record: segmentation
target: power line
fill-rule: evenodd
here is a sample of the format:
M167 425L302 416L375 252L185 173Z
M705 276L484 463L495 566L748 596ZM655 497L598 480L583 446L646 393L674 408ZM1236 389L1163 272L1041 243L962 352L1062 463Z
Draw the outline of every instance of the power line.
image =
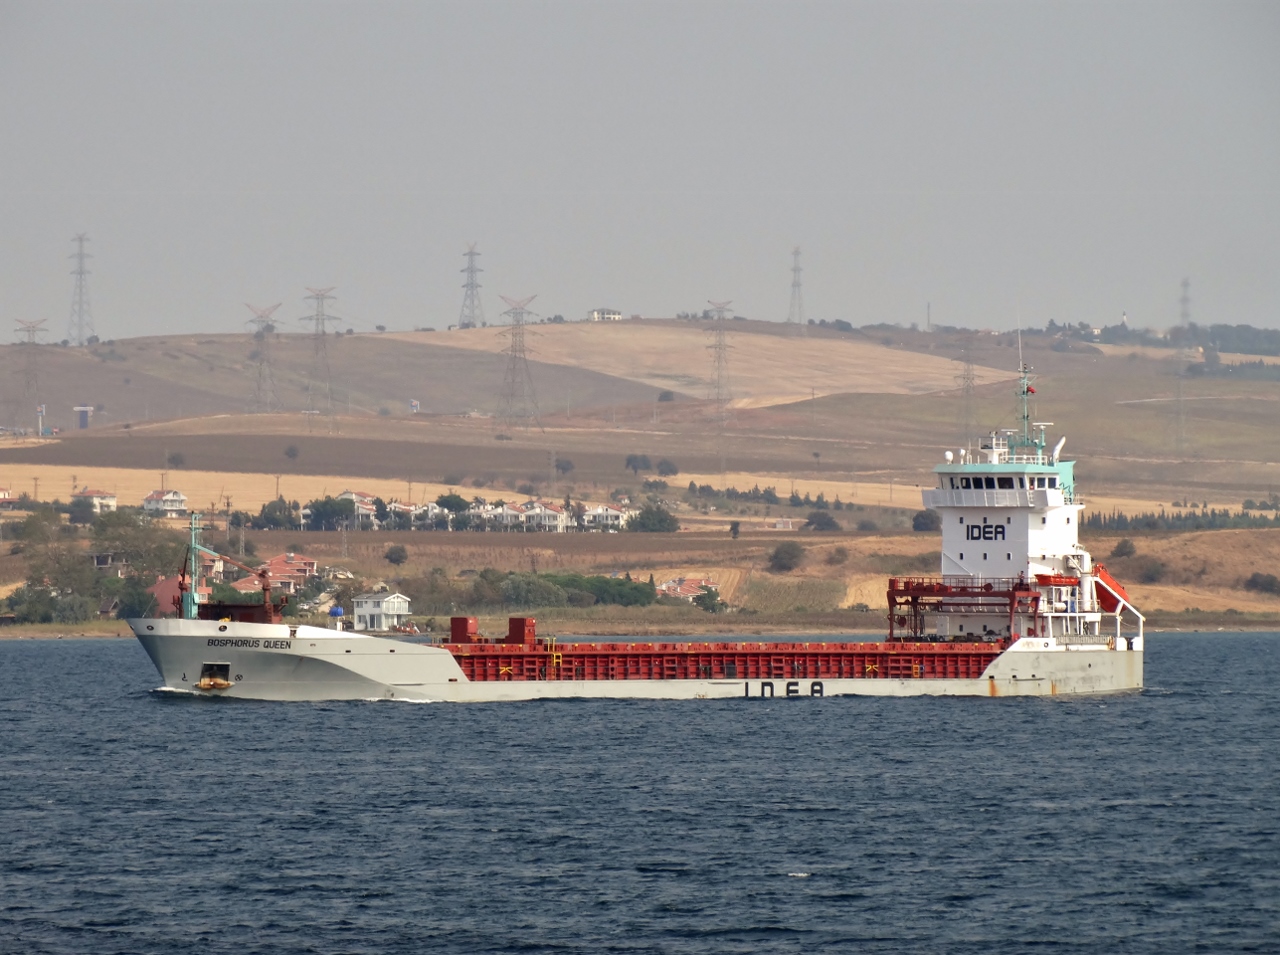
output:
M960 388L961 398L958 409L960 435L962 447L968 447L973 440L976 427L975 397L976 377L973 359L970 349L971 342L966 340L962 347L961 360L963 364L962 372L954 378Z
M526 306L537 296L518 300L500 296L511 307L502 315L510 317L510 324L502 333L508 337L507 358L498 421L502 426L528 428L532 421L541 431L545 430L540 420L534 387L528 363L525 341L525 327L527 318L531 313Z
M793 257L791 295L790 307L787 320L793 334L804 334L805 328L801 275L802 269L800 264L801 250L798 245L793 251Z
M307 378L305 413L309 415L324 414L329 418L332 428L333 402L332 379L327 347L327 327L330 322L336 323L342 321L339 317L326 312L326 303L337 298L331 294L333 287L318 289L306 287L311 294L304 299L315 302L315 312L299 320L304 323L311 322L313 326L312 336L313 344L312 364Z
M72 306L68 329L68 340L75 346L82 347L95 335L90 303L87 276L92 273L86 268L86 260L93 257L85 249L85 245L89 240L88 234L80 233L71 240L77 244L77 250L69 258L76 260L76 267L71 274L75 277Z
M46 320L32 321L17 320L18 331L25 336L25 341L20 342L23 352L23 387L21 396L16 399L13 417L16 425L27 414L35 410L39 400L39 384L40 360L42 356L39 339L47 331L42 327ZM43 416L36 411L38 419ZM38 424L37 433L42 430Z
M728 353L732 346L728 344L727 318L731 301L717 302L708 300L715 315L711 332L713 343L707 347L711 351L713 365L710 397L714 405L720 428L723 429L728 419L729 405L731 398L728 363Z
M464 284L464 296L458 326L460 328L475 328L484 324L484 313L479 291L481 286L477 278L478 273L484 270L477 266L475 260L481 253L476 251L476 243L471 243L463 255L467 260L466 266L461 270L467 278Z
M250 357L255 361L255 385L253 403L253 410L258 413L269 413L283 410L283 405L279 397L274 377L272 361L272 337L277 329L271 317L281 304L261 308L245 303L255 316L247 322L254 327L253 338L255 345Z

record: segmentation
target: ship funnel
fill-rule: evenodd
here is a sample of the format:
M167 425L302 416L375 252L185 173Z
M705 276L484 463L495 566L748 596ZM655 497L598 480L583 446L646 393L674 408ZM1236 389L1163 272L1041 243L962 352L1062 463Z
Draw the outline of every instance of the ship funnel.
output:
M1054 447L1052 453L1052 459L1055 464L1059 463L1059 458L1067 437L1063 435Z

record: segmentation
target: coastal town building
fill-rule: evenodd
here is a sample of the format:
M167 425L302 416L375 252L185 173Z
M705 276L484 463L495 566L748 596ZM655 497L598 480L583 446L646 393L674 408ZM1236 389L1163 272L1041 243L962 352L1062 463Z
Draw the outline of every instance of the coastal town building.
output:
M589 530L615 531L624 529L627 522L639 512L628 506L617 504L606 503L586 507L583 514L583 524Z
M187 513L187 496L176 490L154 490L143 499L142 505L144 512L153 517L184 517Z
M95 514L117 511L117 495L104 491L85 487L71 495L72 504L78 501L88 501Z
M356 629L360 631L386 631L407 625L410 614L410 598L398 593L379 592L360 594L353 599L353 613Z
M705 578L679 577L663 583L656 588L659 595L681 599L692 603L695 598L708 591L719 591L719 585L714 579Z

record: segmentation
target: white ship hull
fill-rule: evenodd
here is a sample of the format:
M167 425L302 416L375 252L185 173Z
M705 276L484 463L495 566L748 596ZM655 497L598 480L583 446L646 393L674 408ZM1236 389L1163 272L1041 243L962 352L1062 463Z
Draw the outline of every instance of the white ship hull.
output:
M139 619L128 621L162 677L164 690L243 699L288 701L393 700L424 702L485 702L575 698L698 699L860 695L895 696L1043 696L1107 694L1141 689L1143 681L1143 645L1060 645L1055 641L1022 640L995 659L978 679L917 678L738 679L469 681L448 649L314 627L175 619ZM223 677L212 681L201 677L211 672Z

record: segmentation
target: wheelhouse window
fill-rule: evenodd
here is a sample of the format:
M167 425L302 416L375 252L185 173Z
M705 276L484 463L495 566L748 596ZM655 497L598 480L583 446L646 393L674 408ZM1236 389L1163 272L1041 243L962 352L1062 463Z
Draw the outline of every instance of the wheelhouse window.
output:
M997 486L1001 489L1014 489L1014 480L1012 476L1001 476L997 478Z

